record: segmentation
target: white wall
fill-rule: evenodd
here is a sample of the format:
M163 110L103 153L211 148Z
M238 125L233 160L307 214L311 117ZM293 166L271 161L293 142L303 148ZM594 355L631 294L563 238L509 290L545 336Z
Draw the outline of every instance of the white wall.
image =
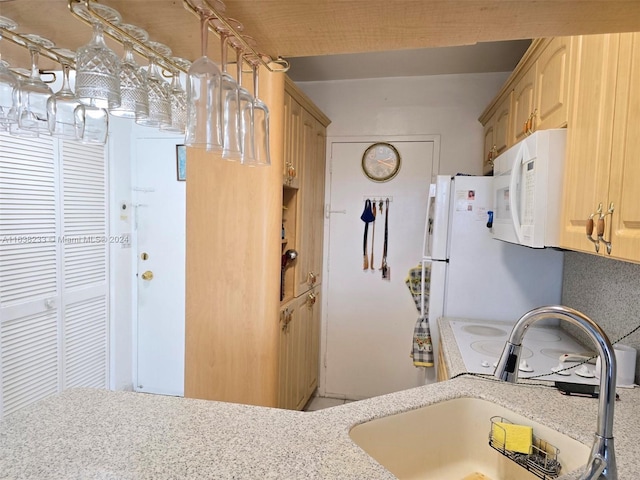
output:
M501 73L391 78L322 82L299 82L299 86L332 121L328 128L327 135L332 141L339 141L340 137L362 136L377 137L381 140L386 136L438 135L440 139L440 173L449 174L461 173L482 174L483 128L477 119L502 86L509 73ZM395 350L395 355L404 357L410 363L408 356L412 332L408 331L406 341L406 348L381 341L374 350L384 351ZM326 354L327 304L332 301L324 287L323 318L321 351ZM374 382L393 386L395 371L379 372ZM398 311L404 310L410 297L407 291L407 295L391 299ZM326 373L323 367L321 371L319 393L326 394ZM325 259L327 258L328 236L328 225L325 224ZM328 183L326 190L328 203L332 185ZM407 272L395 270L394 275L404 277ZM377 324L385 324L384 319L370 319ZM420 252L415 251L415 262L419 262ZM398 250L402 250L409 246L397 245ZM328 278L326 261L324 277ZM349 289L349 284L344 284L344 289ZM321 359L321 365L326 364L325 359ZM331 177L327 171L327 183Z
M466 173L481 174L483 143L483 129L477 119L507 79L509 72L499 73L390 78L323 82L301 82L297 84L332 121L326 134L331 137L341 136L388 135L420 135L439 134L441 138L440 174Z

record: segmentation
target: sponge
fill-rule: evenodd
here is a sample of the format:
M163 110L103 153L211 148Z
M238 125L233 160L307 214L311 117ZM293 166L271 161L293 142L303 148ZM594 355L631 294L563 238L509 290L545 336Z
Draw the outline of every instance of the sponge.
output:
M533 431L532 427L501 422L494 422L492 425L492 438L497 444L504 445L504 449L520 453L530 454L533 441Z

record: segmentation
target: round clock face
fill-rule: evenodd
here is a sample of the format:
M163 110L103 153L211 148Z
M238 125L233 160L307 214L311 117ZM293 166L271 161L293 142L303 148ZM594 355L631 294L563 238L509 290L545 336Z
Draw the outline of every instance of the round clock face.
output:
M366 176L372 180L378 182L384 182L389 180L396 176L400 167L400 156L397 150L391 145L387 143L375 143L367 148L362 157L362 169Z

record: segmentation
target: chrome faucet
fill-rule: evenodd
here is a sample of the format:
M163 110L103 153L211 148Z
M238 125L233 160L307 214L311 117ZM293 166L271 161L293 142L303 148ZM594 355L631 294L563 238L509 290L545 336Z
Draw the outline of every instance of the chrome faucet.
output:
M562 306L546 306L532 310L521 317L516 323L505 346L495 371L495 378L512 383L517 382L522 339L531 325L540 320L549 319L556 319L565 320L585 331L597 346L597 351L600 356L600 382L597 426L594 441L585 471L579 480L618 480L614 448L613 427L616 379L616 361L613 348L608 338L602 329L592 320L577 310Z

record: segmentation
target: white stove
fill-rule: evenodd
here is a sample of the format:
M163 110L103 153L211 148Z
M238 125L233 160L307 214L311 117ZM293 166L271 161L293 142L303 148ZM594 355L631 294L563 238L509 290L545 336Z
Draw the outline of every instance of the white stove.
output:
M524 336L519 375L520 380L544 374L552 374L534 379L538 381L553 381L596 385L600 382L595 377L595 368L593 364L578 365L587 354L586 349L567 332L556 326L532 326ZM514 324L506 322L474 320L450 320L452 329L467 371L472 373L493 375L497 363ZM573 367L566 371L558 373L553 372L568 367Z

